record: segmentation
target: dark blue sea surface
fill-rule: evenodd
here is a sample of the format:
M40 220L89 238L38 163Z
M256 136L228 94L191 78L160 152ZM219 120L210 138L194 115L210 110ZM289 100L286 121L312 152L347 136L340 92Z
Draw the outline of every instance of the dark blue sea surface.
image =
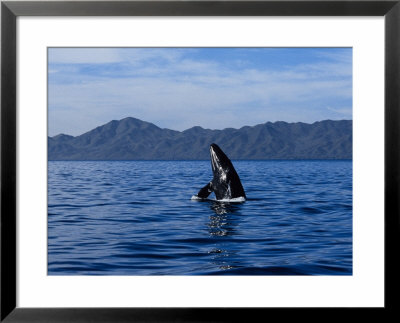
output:
M242 203L224 203L213 200L197 201L190 198L213 177L209 161L49 161L48 169L48 275L352 275L352 161L233 161L249 199Z

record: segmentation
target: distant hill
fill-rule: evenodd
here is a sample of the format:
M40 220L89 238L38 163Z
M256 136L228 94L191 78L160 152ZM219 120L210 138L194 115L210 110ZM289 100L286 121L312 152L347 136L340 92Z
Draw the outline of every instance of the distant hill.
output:
M48 138L48 160L186 160L209 159L209 145L216 142L231 159L352 159L352 120L333 121L329 120L308 124L304 123L270 122L253 126L246 126L239 129L228 128L221 130L210 130L197 126L181 132L168 129L162 129L151 123L130 117L118 121L114 120L77 137L62 134Z

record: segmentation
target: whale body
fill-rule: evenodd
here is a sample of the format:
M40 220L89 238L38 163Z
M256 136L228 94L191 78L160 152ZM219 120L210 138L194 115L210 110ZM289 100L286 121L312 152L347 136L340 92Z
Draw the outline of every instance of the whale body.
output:
M231 161L221 149L219 146L214 143L210 145L210 153L211 165L213 173L213 179L198 192L197 197L203 199L207 198L214 191L217 200L230 200L239 198L246 199L246 195L239 177Z

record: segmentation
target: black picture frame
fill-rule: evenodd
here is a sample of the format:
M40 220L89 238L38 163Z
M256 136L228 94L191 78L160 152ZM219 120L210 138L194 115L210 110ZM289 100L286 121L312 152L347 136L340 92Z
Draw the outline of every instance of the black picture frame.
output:
M384 320L383 315L393 315L397 311L399 280L397 261L400 243L399 239L400 223L399 213L400 197L399 193L400 167L399 131L400 123L400 0L360 1L338 1L326 0L303 1L299 0L285 1L262 0L258 1L43 1L2 1L1 6L1 242L1 285L0 322L183 322L224 321L228 322L239 321L245 315L246 321L267 320L270 315L279 315L279 321L295 313L297 319L320 320L326 317L333 319L343 317L343 310L347 316L353 311L364 310L372 320L375 314L380 321ZM18 16L182 16L385 16L385 176L385 304L384 308L365 309L347 308L227 308L22 308L16 307L17 292L16 279L16 208L17 196L16 165L17 161L16 150L16 53L16 20ZM317 315L309 313L309 310L318 311Z

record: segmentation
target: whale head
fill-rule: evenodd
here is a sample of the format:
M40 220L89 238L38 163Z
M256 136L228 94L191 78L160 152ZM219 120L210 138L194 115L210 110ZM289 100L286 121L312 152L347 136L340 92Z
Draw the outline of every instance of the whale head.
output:
M221 149L217 144L214 143L210 145L210 156L213 173L216 174L216 173L220 176L226 176L226 173L233 167L231 162L224 152Z
M210 156L213 175L213 179L200 190L197 195L196 198L204 199L208 197L211 192L214 192L217 200L231 200L236 199L241 202L247 198L239 177L231 161L221 149L219 146L214 143L210 145Z
M218 200L223 199L230 199L239 197L246 198L246 195L243 188L238 175L232 163L225 153L221 149L217 144L214 143L210 145L210 156L212 169L213 173L212 188Z

